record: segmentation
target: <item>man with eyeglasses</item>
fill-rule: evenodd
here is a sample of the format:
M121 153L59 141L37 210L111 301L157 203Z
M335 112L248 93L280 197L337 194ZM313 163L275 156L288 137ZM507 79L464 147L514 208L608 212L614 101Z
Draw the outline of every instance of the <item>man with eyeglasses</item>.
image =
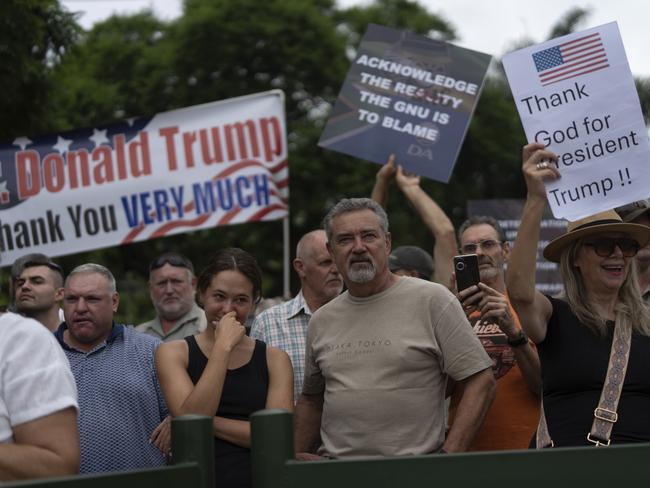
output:
M645 303L650 307L650 243L637 251L636 258L639 286ZM633 223L650 226L650 199L646 199L623 206L616 209L617 213L620 215L624 222Z
M294 419L295 451L299 459L314 459L313 448L320 438L319 455L336 458L356 456L418 455L436 452L461 452L466 450L480 426L494 394L495 382L490 368L491 362L473 332L456 298L442 285L411 277L395 275L388 267L391 239L387 214L375 201L364 198L342 199L333 207L323 221L328 240L327 247L348 289L316 311L310 321L307 335L303 389L296 406ZM466 387L455 423L445 436L445 387L450 377Z
M149 272L149 284L150 296L157 315L153 320L138 325L136 329L165 341L177 340L204 330L207 324L204 311L195 303L196 281L193 265L190 260L179 254L170 252L159 256L150 263Z
M11 270L14 310L24 316L32 318L41 323L53 333L63 320L61 309L59 305L63 297L63 282L64 278L62 269L47 256L43 254L29 254L15 261Z
M536 428L539 415L539 394L541 387L539 359L536 351L524 332L506 294L505 277L505 268L510 251L510 247L500 226L494 218L486 216L473 216L461 225L457 234L462 254L478 254L480 285L458 291L458 297L474 329L486 351L493 361L493 372L497 381L497 394L471 450L493 450L527 448ZM456 407L462 394L457 387L453 394L450 412L450 422L453 426Z

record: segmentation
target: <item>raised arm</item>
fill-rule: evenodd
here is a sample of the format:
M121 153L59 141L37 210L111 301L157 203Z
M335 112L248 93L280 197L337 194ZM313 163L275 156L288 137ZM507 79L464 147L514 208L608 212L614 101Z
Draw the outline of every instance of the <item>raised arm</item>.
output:
M556 179L561 176L552 163L540 169L536 164L546 161L558 159L555 154L545 149L544 144L532 143L523 147L523 164L522 168L528 192L515 244L510 254L506 282L509 299L519 317L522 327L528 336L536 343L543 341L546 335L547 323L553 310L549 300L535 288L536 261L540 230L540 225L546 203L546 193L543 179Z
M433 281L448 286L451 281L453 270L453 258L457 251L457 244L454 227L451 221L442 209L420 186L420 176L406 174L401 166L398 166L395 178L397 185L417 212L422 221L432 234L435 240L433 252L435 267Z
M387 163L380 168L376 175L376 180L371 195L371 199L373 200L386 209L388 189L392 180L394 179L396 171L395 166L395 159L394 155L390 155Z
M51 414L17 425L13 427L14 443L0 443L0 480L11 480L72 475L78 473L80 460L79 441L77 426L77 413L75 407L70 407Z

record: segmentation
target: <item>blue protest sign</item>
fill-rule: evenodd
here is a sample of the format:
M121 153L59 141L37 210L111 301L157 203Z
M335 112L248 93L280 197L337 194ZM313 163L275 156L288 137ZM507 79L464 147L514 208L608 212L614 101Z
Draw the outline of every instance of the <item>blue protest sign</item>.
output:
M391 153L395 153L397 162L411 172L443 182L448 182L479 96L491 56L412 33L370 24L363 38L340 93L333 111L319 142L320 146L381 164L385 163Z

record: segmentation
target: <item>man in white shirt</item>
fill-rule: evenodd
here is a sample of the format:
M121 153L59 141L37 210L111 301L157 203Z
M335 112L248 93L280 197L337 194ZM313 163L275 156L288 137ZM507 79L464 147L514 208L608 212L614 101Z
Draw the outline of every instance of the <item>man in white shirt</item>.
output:
M0 481L77 474L79 467L79 437L77 427L77 393L74 379L67 360L53 335L37 321L11 313L0 314Z

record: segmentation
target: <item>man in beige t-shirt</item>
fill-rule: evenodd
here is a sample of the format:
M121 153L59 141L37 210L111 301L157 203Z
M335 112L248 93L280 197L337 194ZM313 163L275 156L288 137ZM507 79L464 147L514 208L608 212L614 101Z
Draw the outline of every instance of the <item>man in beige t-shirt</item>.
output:
M314 458L308 453L321 438L319 454L330 457L365 455L398 455L464 451L471 443L493 398L495 385L490 360L472 330L459 303L447 289L440 285L415 278L397 276L389 271L388 265L391 243L386 214L378 204L366 198L341 200L325 217L328 248L349 290L314 312L310 322L306 346L305 378L302 393L296 406L295 444L299 459ZM445 440L445 389L448 376L465 385L465 392L453 427Z

